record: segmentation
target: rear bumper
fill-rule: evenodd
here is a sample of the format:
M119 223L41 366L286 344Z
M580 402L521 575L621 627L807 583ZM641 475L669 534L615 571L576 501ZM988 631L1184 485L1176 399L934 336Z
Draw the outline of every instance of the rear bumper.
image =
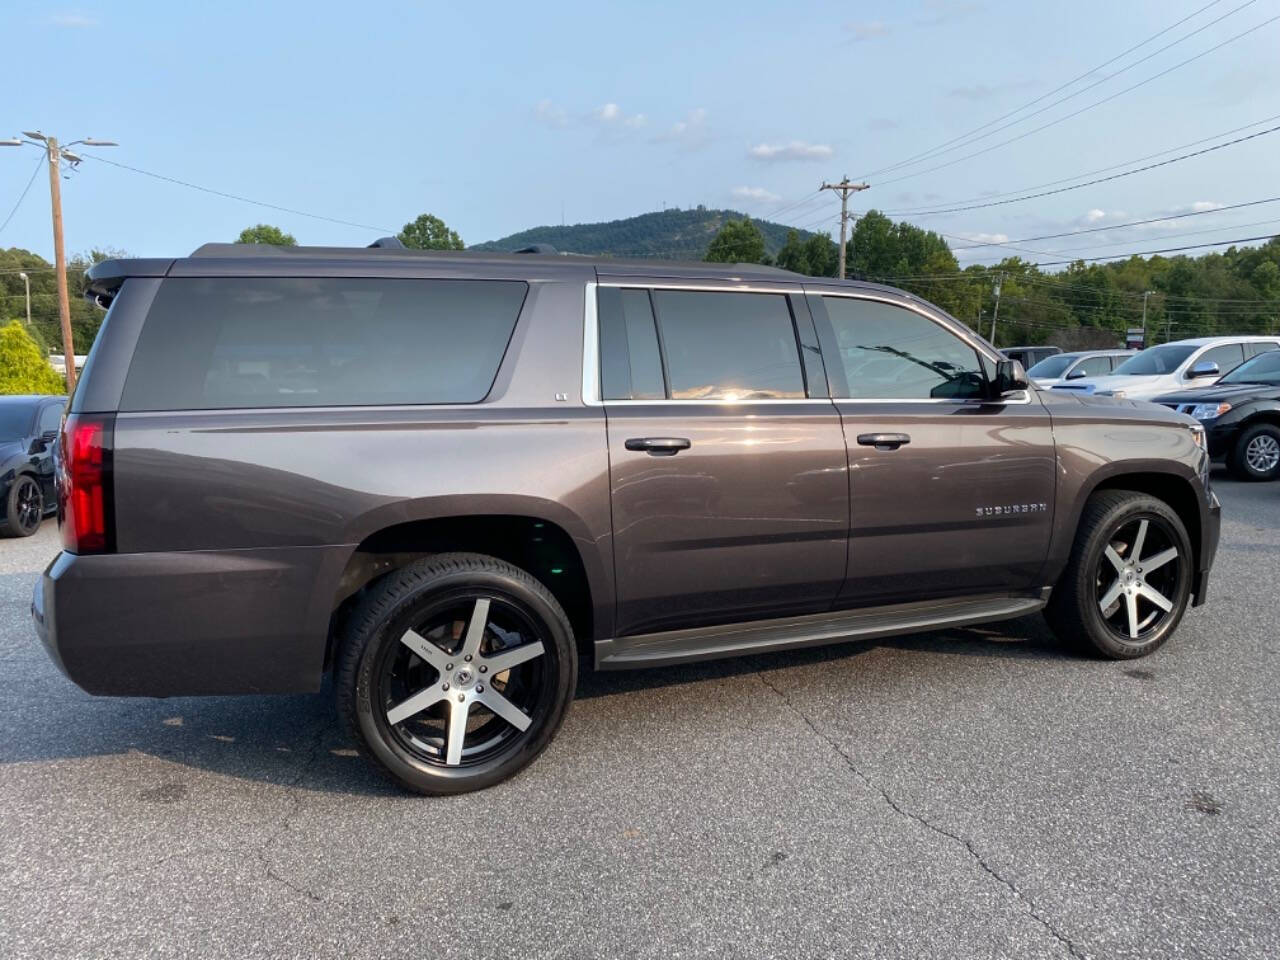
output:
M78 556L63 551L51 563L35 586L31 610L36 633L53 661L69 679L89 693L100 695L153 696L302 692L318 690L322 678L335 588L350 546L256 550Z

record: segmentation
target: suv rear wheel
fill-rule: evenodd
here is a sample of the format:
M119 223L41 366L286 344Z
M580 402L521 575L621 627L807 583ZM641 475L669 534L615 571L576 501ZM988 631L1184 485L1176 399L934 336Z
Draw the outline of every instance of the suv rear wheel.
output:
M404 787L426 794L453 794L482 789L508 778L532 761L551 740L563 720L576 683L576 652L569 620L551 593L527 572L490 556L458 553L424 559L388 575L371 588L347 621L337 672L339 707L352 733L376 767Z
M1057 636L1086 650L1115 660L1142 657L1159 648L1176 628L1186 610L1191 590L1193 555L1184 524L1166 503L1135 491L1105 491L1091 496L1083 512L1071 556L1045 610L1046 619Z
M1233 475L1239 479L1253 481L1269 481L1280 478L1280 427L1270 423L1259 423L1242 430L1228 458L1228 466Z

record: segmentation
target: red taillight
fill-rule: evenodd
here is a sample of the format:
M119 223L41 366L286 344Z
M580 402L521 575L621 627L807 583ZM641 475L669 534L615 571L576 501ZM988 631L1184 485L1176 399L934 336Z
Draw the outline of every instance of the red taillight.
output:
M70 552L79 554L108 553L114 550L114 504L112 484L112 448L114 415L71 414L66 417L61 434L58 477L59 525L64 548Z

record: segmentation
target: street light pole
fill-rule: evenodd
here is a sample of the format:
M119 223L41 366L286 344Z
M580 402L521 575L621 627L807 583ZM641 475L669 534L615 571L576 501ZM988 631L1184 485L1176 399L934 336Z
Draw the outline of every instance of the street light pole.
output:
M76 377L75 366L75 353L70 314L70 304L67 283L60 185L61 175L61 161L66 159L74 168L82 159L68 149L79 144L103 147L118 145L113 141L85 138L60 147L56 137L47 136L38 131L23 131L24 140L1 140L0 145L20 146L27 142L45 149L48 163L52 212L56 279L65 364L65 375L68 393L74 389ZM28 322L29 326L29 289L28 285Z
M31 314L30 285L28 273L20 272L18 277L24 282L25 290L26 324L29 329L31 325Z
M1144 292L1143 297L1142 328L1143 336L1143 346L1146 346L1147 305L1148 298L1154 292L1149 290Z

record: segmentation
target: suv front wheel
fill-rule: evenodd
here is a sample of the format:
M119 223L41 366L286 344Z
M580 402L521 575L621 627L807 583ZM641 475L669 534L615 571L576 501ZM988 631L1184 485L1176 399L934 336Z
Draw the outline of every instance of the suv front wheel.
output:
M1265 422L1246 427L1241 433L1228 456L1228 467L1235 478L1250 481L1270 481L1280 478L1280 426Z
M1159 648L1176 628L1185 611L1191 592L1193 554L1184 523L1166 503L1139 492L1115 490L1093 494L1083 510L1071 556L1045 610L1045 617L1058 637L1093 653L1112 659L1130 659L1144 656Z
M401 785L423 794L455 794L489 787L520 771L548 745L564 718L575 687L577 662L571 627L560 605L544 586L525 571L489 556L461 553L440 555L410 564L373 585L348 619L337 669L339 707L353 735L376 767Z

